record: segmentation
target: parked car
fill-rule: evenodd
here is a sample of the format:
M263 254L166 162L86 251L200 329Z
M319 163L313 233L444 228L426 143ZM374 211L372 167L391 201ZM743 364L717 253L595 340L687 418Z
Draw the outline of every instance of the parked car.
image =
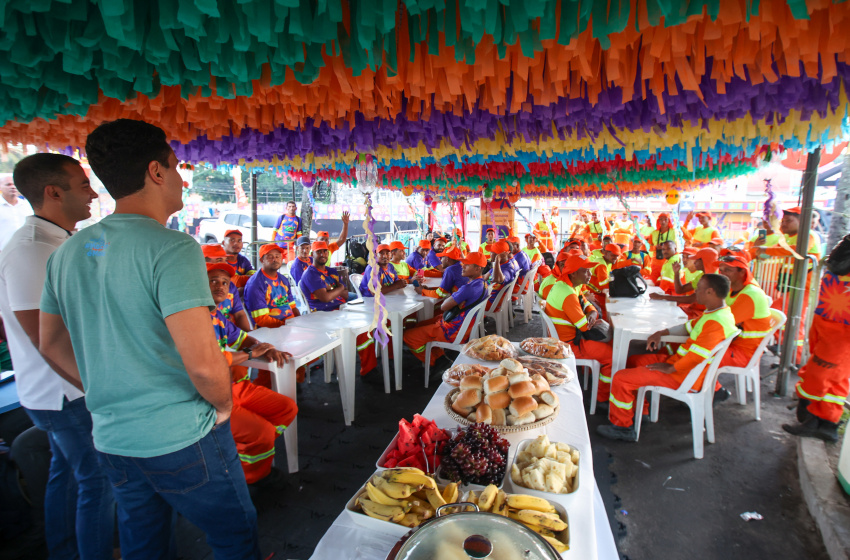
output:
M201 222L198 237L202 243L218 243L223 240L225 232L232 229L237 229L242 232L243 238L246 242L250 240L251 228L251 218L250 213L238 211L222 212L216 219L206 219ZM274 214L257 214L257 233L258 241L271 241L273 237L273 231L279 216Z

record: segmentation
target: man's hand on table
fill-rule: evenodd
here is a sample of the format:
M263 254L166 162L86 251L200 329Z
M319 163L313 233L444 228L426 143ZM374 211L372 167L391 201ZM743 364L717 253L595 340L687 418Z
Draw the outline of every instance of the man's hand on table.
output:
M287 352L277 350L271 343L261 343L252 348L252 355L258 357L265 356L268 362L276 362L279 368L292 359L292 355Z
M658 362L660 363L651 364L645 367L652 371L658 371L665 374L671 374L676 372L674 365L666 362Z
M663 294L653 293L652 292L649 296L650 300L661 301L667 301L667 296Z

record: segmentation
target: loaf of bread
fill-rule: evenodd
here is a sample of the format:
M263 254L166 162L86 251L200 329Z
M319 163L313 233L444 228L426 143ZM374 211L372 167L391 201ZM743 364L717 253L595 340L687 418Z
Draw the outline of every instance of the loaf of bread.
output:
M478 405L475 412L476 418L475 422L487 424L491 424L493 419L492 410L487 404L482 403Z
M524 396L513 400L509 407L510 414L517 417L521 417L534 411L538 406L537 400L530 396Z
M492 377L484 381L483 386L484 392L488 394L499 392L507 390L510 384L508 378L505 376L499 376L497 377Z
M511 405L512 400L510 396L505 390L501 392L487 394L484 398L484 402L493 410L506 408Z
M513 400L524 396L533 396L538 392L534 383L530 381L521 381L510 386L508 393Z
M483 400L483 391L480 389L464 389L466 390L461 390L454 404L464 408L477 406Z
M482 378L474 375L469 375L461 379L459 386L461 390L470 389L476 389L481 390L483 387L483 382Z

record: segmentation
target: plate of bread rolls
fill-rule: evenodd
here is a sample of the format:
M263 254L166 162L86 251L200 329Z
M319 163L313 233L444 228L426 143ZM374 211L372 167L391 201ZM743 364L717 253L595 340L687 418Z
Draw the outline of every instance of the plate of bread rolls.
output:
M477 339L471 340L463 347L462 352L471 358L486 361L498 362L507 358L513 358L517 356L517 350L511 342L501 336L495 335L489 335Z
M490 372L493 369L480 364L457 364L448 369L443 373L442 380L446 383L455 387L458 387L461 380L468 375L472 375L480 377Z
M550 386L546 378L539 374L530 375L520 362L511 358L501 360L499 366L482 376L466 376L460 380L458 388L450 391L445 400L445 407L450 417L462 425L469 425L478 422L488 424L501 433L519 432L537 428L552 422L557 416L559 409L558 397L550 390Z
M567 359L574 355L572 350L568 344L556 338L527 338L520 342L520 349L527 354L549 359Z

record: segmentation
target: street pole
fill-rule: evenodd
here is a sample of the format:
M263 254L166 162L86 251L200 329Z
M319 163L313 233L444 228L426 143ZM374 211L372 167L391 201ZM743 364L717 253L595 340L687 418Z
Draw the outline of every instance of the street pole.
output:
M841 177L836 187L836 196L829 229L827 242L824 248L824 254L828 255L832 250L850 230L850 219L848 219L847 212L850 211L850 150L844 157L842 169Z
M776 382L775 391L778 396L787 396L788 382L791 370L796 363L797 347L797 337L803 318L801 317L804 301L809 295L805 290L808 274L808 259L804 256L808 253L814 197L817 180L817 170L819 165L821 149L817 148L812 152L808 154L807 163L803 178L803 185L800 221L797 238L796 252L804 257L795 261L789 297L788 316L781 350L779 369Z
M254 172L251 176L251 243L250 248L251 259L254 269L258 270L258 257L257 236L258 238L257 225L258 187L258 174Z

